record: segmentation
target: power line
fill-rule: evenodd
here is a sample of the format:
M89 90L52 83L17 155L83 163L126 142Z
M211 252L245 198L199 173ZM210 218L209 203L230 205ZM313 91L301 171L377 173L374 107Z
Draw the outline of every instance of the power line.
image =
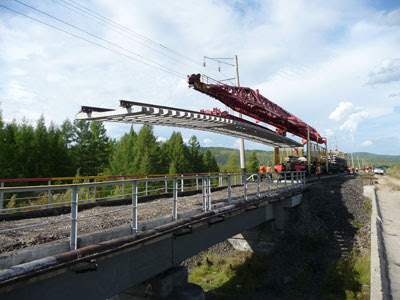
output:
M163 65L158 63L139 54L110 41L91 33L90 32L83 29L65 21L53 16L34 7L24 3L24 2L17 0L13 0L29 8L49 17L67 25L87 34L91 36L109 44L120 49L130 53L153 64L177 74L183 76L185 76L185 74L181 73Z
M196 60L175 50L149 38L146 36L138 33L125 26L113 21L110 19L72 0L52 0L61 2L60 1L89 16L93 19L94 18L101 21L107 27L111 26L123 31L129 34L134 37L150 44L177 56L178 56L191 62L197 66L203 66L203 64ZM219 71L217 68L211 66L207 67L214 70ZM155 51L157 49L151 48ZM166 56L170 58L170 56Z
M153 44L148 44L144 41L140 39L134 39L130 33L112 24L111 25L104 20L85 11L72 5L64 0L53 0L53 1L69 10L93 21L105 27L126 37L131 40L139 43L145 47L165 56L170 59L187 67L192 68L192 67L184 62L158 49L153 46L149 46ZM193 63L195 66L199 64Z
M199 62L190 57L183 54L163 44L153 40L144 35L138 33L134 31L127 27L115 22L108 18L99 14L92 10L72 0L64 1L66 0L58 0L73 6L80 10L84 9L85 10L95 17L102 20L102 21L122 29L123 30L129 33L137 38L161 48L177 56L179 56L196 64L196 65L203 65ZM83 9L81 9L77 8L79 7ZM69 4L72 3L74 4Z
M42 24L74 37L81 40L85 41L91 44L102 48L123 56L127 58L143 64L151 67L159 69L163 71L171 74L180 78L182 78L181 73L173 71L173 72L169 71L168 69L164 69L164 67L159 67L140 60L131 56L125 54L116 50L97 43L80 36L60 28L45 22L32 17L6 6L0 4L0 7L13 12L17 14L25 17L34 21Z

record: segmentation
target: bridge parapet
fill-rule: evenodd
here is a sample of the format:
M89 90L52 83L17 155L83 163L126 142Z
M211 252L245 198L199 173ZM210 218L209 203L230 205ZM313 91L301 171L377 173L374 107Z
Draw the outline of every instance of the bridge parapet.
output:
M171 198L167 198L169 212L164 217L146 222L138 222L140 210L144 209L137 200L137 186L142 180L126 180L125 185L132 185L130 210L128 213L131 217L130 226L122 227L115 229L113 234L100 232L82 237L79 242L77 234L78 219L78 200L72 196L71 207L71 216L70 220L72 229L69 239L69 246L71 251L64 253L46 253L51 256L0 271L0 286L8 287L32 277L38 278L43 274L61 270L69 277L71 272L78 274L98 270L97 265L108 265L108 257L115 257L116 261L120 261L122 253L129 252L134 257L148 260L150 256L154 254L152 259L159 260L162 267L147 267L141 262L135 261L143 266L133 266L141 272L140 280L145 280L147 276L153 276L206 248L220 241L268 220L273 217L273 205L281 200L291 198L304 190L304 173L299 173L286 178L297 178L297 180L284 180L285 175L262 179L260 174L253 174L253 181L249 181L251 174L226 174L205 176L201 178L199 187L201 191L196 200L185 210L177 210L183 203L190 201L189 197L179 198L177 183L182 177L167 178L172 182L173 193ZM243 185L237 186L232 185L233 176L240 176L243 181ZM139 282L137 275L128 275L130 279L129 286ZM78 185L63 186L76 192ZM119 292L112 289L104 294L111 295ZM184 180L196 180L196 177L187 176ZM132 272L118 263L119 267L129 273ZM149 178L145 181L149 183L158 180ZM7 233L18 229L8 228ZM217 193L213 188L223 188ZM43 282L38 279L39 286L43 286ZM98 187L107 183L97 183ZM156 251L154 247L165 250ZM148 249L142 254L143 247ZM36 187L44 190L48 187ZM117 184L110 181L110 185ZM151 272L144 269L150 268ZM157 207L161 204L157 201ZM127 210L126 206L122 209ZM154 253L150 255L149 251Z

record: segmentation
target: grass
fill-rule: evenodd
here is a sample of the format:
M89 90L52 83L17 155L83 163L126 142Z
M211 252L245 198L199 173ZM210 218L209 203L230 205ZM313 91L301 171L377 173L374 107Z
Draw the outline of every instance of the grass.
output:
M363 201L364 208L366 212L370 217L372 213L372 202L370 198L366 197L364 197L364 203Z
M370 273L370 252L369 250L362 254L358 254L354 252L348 257L343 257L335 264L330 265L326 270L321 287L321 293L324 295L324 299L337 299L360 300L365 300L369 299Z
M387 175L389 175L398 179L400 179L400 165L397 165L393 166L387 169Z
M189 278L189 282L200 285L205 291L209 291L215 299L225 299L235 295L252 292L256 287L259 276L267 269L272 259L272 256L257 255L250 252L238 251L233 251L230 255L223 257L219 255L207 253L203 254L201 260L197 262L197 267L190 272Z

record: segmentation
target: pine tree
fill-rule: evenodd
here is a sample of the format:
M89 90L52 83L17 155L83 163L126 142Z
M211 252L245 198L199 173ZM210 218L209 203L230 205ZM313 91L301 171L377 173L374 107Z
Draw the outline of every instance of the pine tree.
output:
M169 161L170 171L172 165L176 172L180 174L190 172L190 164L189 159L190 161L189 151L186 145L184 144L182 136L180 132L176 132L174 131L167 142L169 147Z
M41 116L38 121L35 130L34 139L33 143L34 147L35 175L33 176L40 177L46 177L49 172L48 165L49 161L48 143L49 144L48 138L48 134L47 129L45 124L45 120L43 116Z
M78 170L81 175L90 175L88 168L88 163L90 154L89 153L89 148L91 136L91 133L89 129L90 123L83 120L75 120L74 123L73 150L72 148L73 154L73 159L75 163L75 169Z
M210 150L208 148L207 151L205 153L203 161L204 161L205 168L205 172L218 172L219 170L219 168L214 156L212 154Z
M18 163L17 156L16 158L17 148L16 140L18 133L18 127L15 120L11 121L13 122L7 124L4 128L3 133L3 161L4 165L2 166L3 178L18 178L19 176L17 169L15 167Z
M196 137L194 135L190 138L189 143L189 150L190 168L190 172L195 173L201 173L205 171L205 168L203 160L203 155L200 151L200 145Z
M254 173L260 172L259 171L259 161L256 154L256 151L251 151L250 157L246 165L247 172Z
M148 125L143 125L137 136L136 142L133 148L133 154L134 158L132 167L135 174L156 174L159 169L160 161L160 156L159 147L153 132L153 127ZM146 158L146 163L141 161Z
M120 140L116 144L114 150L111 155L109 165L110 165L108 173L115 175L133 174L135 171L133 167L134 156L133 149L136 142L137 136L132 125L129 132L129 133L124 134Z
M237 153L233 152L231 155L227 165L226 166L226 171L231 172L240 172L240 168L238 162L238 157Z
M89 174L93 175L97 175L99 172L103 172L108 165L110 152L111 152L110 145L110 138L106 134L106 130L102 122L93 121L90 125L90 130L91 132L89 140L88 153L89 154L88 169Z
M43 152L47 151L40 143L42 142L47 144L47 130L45 130L43 123L38 124L39 132L36 132L34 128L23 119L22 124L17 128L15 139L15 152L13 153L14 159L14 168L19 178L39 177L46 175L39 173L39 164L40 166L40 171L43 171L45 161L38 155L43 155L45 159L48 159L47 155Z

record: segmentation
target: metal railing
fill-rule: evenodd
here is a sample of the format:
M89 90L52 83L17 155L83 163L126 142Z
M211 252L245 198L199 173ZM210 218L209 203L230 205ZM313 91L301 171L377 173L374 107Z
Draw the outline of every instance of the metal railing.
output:
M24 200L27 205L17 207L3 208L0 212L4 214L17 211L32 210L45 207L70 206L71 210L70 217L41 223L25 224L15 227L0 229L0 234L55 224L63 222L70 222L70 232L69 237L71 250L77 249L78 225L78 220L110 214L122 211L126 211L126 207L106 211L78 217L78 208L80 203L126 199L131 202L131 226L133 234L138 232L138 212L141 208L154 204L149 202L138 204L139 195L155 195L159 192L167 193L172 191L172 199L154 201L156 207L160 201L172 202L171 213L172 220L178 220L178 192L193 190L201 191L202 195L201 200L202 210L207 211L212 209L213 202L212 197L212 189L216 187L226 188L227 194L217 201L230 205L235 200L247 200L251 197L258 198L271 195L272 191L286 190L294 186L305 186L305 172L283 172L281 173L257 173L253 174L237 173L202 174L157 177L153 178L128 179L117 181L110 181L73 184L15 187L0 187L0 196L2 205L6 195L12 195L8 201ZM235 185L235 197L232 193ZM235 184L243 182L242 186ZM98 197L102 192L104 197ZM249 177L254 181L248 181ZM3 226L8 222L2 222ZM195 209L192 207L187 210Z

